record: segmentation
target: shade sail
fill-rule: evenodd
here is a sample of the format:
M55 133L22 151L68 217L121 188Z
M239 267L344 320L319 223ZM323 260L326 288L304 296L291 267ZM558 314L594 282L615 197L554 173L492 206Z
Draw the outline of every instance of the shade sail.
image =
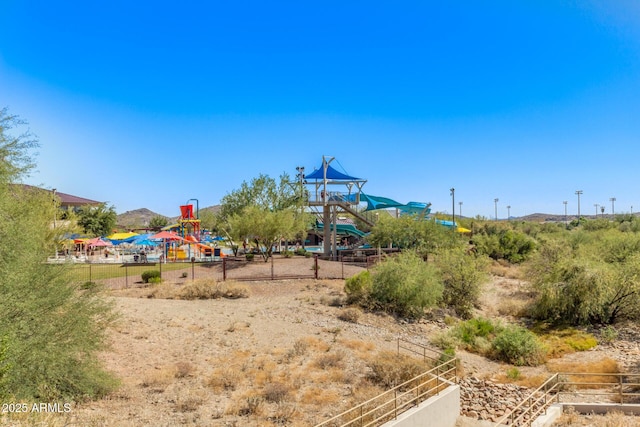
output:
M329 165L328 164L326 174L326 178L330 180L334 180L355 181L362 180L359 178L347 175L336 170ZM323 168L321 168L313 171L311 174L305 175L305 179L323 180L325 178Z
M123 240L138 236L138 233L132 232L117 232L119 233L114 233L106 237L107 239L112 240Z

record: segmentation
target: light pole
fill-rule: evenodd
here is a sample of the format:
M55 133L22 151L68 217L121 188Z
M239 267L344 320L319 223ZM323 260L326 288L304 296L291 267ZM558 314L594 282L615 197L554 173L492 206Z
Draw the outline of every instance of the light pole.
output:
M495 220L497 221L498 216L497 211L497 204L499 200L500 199L496 198L494 199L495 215Z
M580 217L580 195L583 194L583 190L576 190L575 193L578 197L578 223L579 225Z
M563 201L564 207L565 227L567 224L567 203L568 203L567 201Z
M463 203L461 200L459 203L459 217L462 217L462 207Z
M452 220L453 224L452 227L456 226L455 225L455 188L451 187L453 188L450 188L450 194L452 198Z
M601 216L604 217L605 210L605 206L603 205L602 204L600 208L601 212Z
M508 212L508 216L507 219L510 220L510 210L511 206L509 204L507 207Z
M594 204L596 212L596 218L597 220L598 208L600 205L596 203L597 204Z
M614 206L614 202L617 200L615 199L617 198L613 197L609 199L611 201L612 209L612 217L616 216L615 215Z

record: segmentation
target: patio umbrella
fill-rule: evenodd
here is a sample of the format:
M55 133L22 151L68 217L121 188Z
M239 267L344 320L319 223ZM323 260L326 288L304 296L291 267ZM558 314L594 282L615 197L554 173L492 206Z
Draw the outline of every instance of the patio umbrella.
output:
M176 241L180 241L184 240L182 237L174 233L166 231L162 231L160 232L155 234L149 237L149 239L154 240Z
M112 243L104 240L100 237L95 237L97 238L90 239L84 243L89 247L102 247L113 246Z

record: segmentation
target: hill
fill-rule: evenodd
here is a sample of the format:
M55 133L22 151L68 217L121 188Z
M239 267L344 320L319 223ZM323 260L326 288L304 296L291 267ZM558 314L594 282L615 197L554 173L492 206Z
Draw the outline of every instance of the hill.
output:
M117 215L117 226L121 228L142 228L147 227L151 219L156 216L166 217L165 216L154 212L146 208L140 208L135 210L130 211ZM220 205L215 205L200 209L200 215L207 212L217 213L220 209ZM180 218L177 216L175 217L167 217L169 223L174 223Z

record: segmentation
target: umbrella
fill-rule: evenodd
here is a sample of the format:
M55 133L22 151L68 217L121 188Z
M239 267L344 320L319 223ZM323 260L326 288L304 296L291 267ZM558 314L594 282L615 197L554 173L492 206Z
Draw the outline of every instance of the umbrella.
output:
M129 243L133 240L138 236L138 234L133 232L121 232L119 233L115 233L108 236L106 238L112 241L112 243L117 245L123 243Z
M89 247L101 247L112 246L112 243L104 240L100 237L96 237L85 242L85 244Z
M166 231L162 231L160 232L155 234L149 237L149 239L154 240L159 240L176 241L180 241L184 240L181 236L177 235L177 234Z

